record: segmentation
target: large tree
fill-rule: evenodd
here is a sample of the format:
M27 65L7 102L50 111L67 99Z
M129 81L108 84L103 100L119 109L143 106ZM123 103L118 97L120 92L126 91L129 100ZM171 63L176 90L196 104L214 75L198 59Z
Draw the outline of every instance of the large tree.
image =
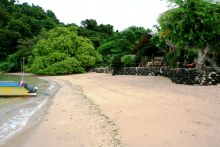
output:
M55 27L60 24L58 20L53 12L49 10L45 12L41 7L33 5L31 6L26 3L20 4L16 4L14 0L0 0L0 57L0 71L16 71L20 70L20 59L25 56L30 55L31 51L31 47L33 43L37 39L34 37L38 35L43 30L49 30ZM28 49L21 49L26 47L28 42L30 43Z
M102 61L102 58L94 48L90 40L86 38L77 35L76 31L76 27L58 27L51 30L47 39L42 39L34 46L33 51L33 55L29 57L28 63L29 71L39 74L47 74L52 75L61 74L80 73L85 71L94 66L98 63Z
M82 36L89 38L92 42L95 48L98 48L100 46L104 39L105 39L109 37L113 34L114 30L113 32L113 26L109 24L105 25L106 24L102 24L98 25L97 21L93 19L87 19L81 22L81 26L79 27L78 28L78 33L81 37Z
M214 2L210 0L168 0L176 5L173 9L167 11L162 14L159 19L159 23L161 28L161 36L165 38L167 42L175 45L175 47L180 48L187 50L187 49L192 48L196 49L198 52L197 65L203 65L205 57L208 51L212 48L217 49L219 46L215 40L220 37L220 6L218 2Z
M146 30L142 27L140 27L132 26L120 32L116 32L110 37L103 42L101 46L97 49L103 56L105 63L110 64L113 66L120 66L122 65L121 61L121 57L122 57L125 55L131 54L135 54L134 48L140 39L145 33L145 32L149 30Z

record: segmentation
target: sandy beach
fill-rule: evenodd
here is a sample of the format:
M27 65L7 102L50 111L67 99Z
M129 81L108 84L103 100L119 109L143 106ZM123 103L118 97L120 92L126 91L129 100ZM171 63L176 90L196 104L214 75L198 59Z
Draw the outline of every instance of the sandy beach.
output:
M214 86L192 86L173 84L168 78L148 76L113 76L109 74L85 73L87 74L46 77L59 83L60 88L55 95L49 108L41 123L32 129L27 131L15 139L5 146L28 147L98 147L118 147L122 146L129 147L220 147L220 85Z

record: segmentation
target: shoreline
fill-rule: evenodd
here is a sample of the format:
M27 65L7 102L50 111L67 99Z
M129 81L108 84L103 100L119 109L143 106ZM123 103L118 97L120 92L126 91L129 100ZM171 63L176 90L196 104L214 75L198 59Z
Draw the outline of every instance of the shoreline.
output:
M52 103L48 109L46 114L40 124L21 135L16 139L11 141L9 147L15 145L25 147L53 146L57 147L61 146L66 147L72 146L77 147L118 146L124 146L129 147L133 146L144 147L148 146L173 147L179 146L182 147L193 147L197 146L204 147L210 146L214 147L218 147L220 143L218 136L220 136L220 118L218 114L220 113L220 85L207 87L182 85L174 84L169 80L163 77L127 76L112 76L108 74L86 73L84 74L47 77L59 84L60 88L54 96Z
M54 109L54 107L59 107L58 101L60 97L58 96L60 91L57 91L53 98L51 100L51 105L49 105L43 118L40 123L33 127L26 130L20 134L12 140L3 146L6 147L23 146L21 147L30 146L41 146L41 142L35 141L35 133L40 140L44 140L42 146L79 146L83 145L90 146L106 146L113 147L117 146L120 147L121 145L120 136L118 136L118 129L114 122L109 118L103 114L99 108L99 106L94 103L91 99L84 95L82 89L78 86L71 83L65 80L65 84L67 87L72 89L71 96L64 100L66 105L66 103L71 103L71 106L61 107L54 111L59 111L55 114L63 118L62 114L63 115L68 112L68 116L65 116L65 119L60 119L56 122L50 119L58 119L54 117L50 118L50 111ZM77 139L77 134L83 134L89 138L84 138L82 137L80 142L76 143L72 142L68 143L67 144L65 140L60 143L60 140L68 138L70 142L69 136L72 135L73 139ZM45 138L38 135L38 131L46 131L49 135L52 130L55 135L52 135L53 140L45 140ZM69 123L73 123L73 121L77 121L76 125L83 125L79 128L70 129L74 124L70 125ZM57 84L64 86L64 81L54 80ZM78 108L74 108L75 112L74 114L69 111L73 105ZM78 129L78 133L74 133L74 129ZM95 138L92 136L99 136L100 140ZM72 116L79 116L77 120ZM87 122L92 122L89 126ZM60 133L55 133L58 129ZM61 133L64 136L59 136ZM72 94L74 94L74 97L72 97ZM61 122L62 126L59 126ZM56 135L58 135L58 139Z
M44 88L48 89L47 90L41 91L39 95L37 97L27 98L23 98L28 100L20 104L20 106L18 105L16 109L15 110L14 107L12 112L9 112L17 115L15 116L13 115L9 117L8 118L9 121L12 121L14 117L15 117L20 120L25 119L24 122L20 122L25 124L23 127L23 125L12 132L11 131L12 134L2 142L1 141L0 146L16 146L14 145L9 145L14 140L17 138L18 138L28 130L32 130L32 128L33 128L41 122L41 120L44 116L45 115L48 108L51 104L51 99L54 95L56 90L60 88L59 87L58 84L53 81L48 79L45 77L38 77L30 74L26 74L26 75L33 76L36 78L37 78L42 81L43 84L44 82ZM25 115L23 114L19 114L22 112L21 111L23 111L28 114ZM16 123L12 125L19 126L21 126L15 122ZM12 75L20 75L16 73L12 73L14 74L9 74ZM48 86L46 88L45 85L47 82ZM17 109L18 113L14 111Z

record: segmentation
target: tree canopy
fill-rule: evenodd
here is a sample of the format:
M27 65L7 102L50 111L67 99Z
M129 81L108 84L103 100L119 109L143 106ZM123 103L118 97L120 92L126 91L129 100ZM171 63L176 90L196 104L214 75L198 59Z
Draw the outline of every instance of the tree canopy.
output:
M33 5L31 6L26 3L20 4L15 4L15 1L1 0L0 3L0 43L1 41L0 47L0 71L3 67L4 70L9 71L15 71L19 69L18 63L19 63L21 56L18 56L17 52L21 49L21 45L24 44L23 41L29 40L35 36L36 36L43 30L49 30L55 27L60 24L58 20L53 12L49 10L45 12L41 7ZM6 63L7 62L2 63L4 61L9 61Z
M154 57L159 56L165 59L167 65L175 67L183 63L198 63L198 65L202 65L208 61L210 66L214 66L213 62L220 66L220 45L219 41L220 37L220 3L215 0L166 0L171 3L171 9L161 14L158 20L160 26L155 26L156 32L142 27L132 26L120 31L115 31L111 24L100 24L94 19L88 19L82 20L79 26L73 23L69 24L64 24L59 21L51 10L44 11L40 6L30 5L26 3L21 4L15 3L15 0L0 0L0 71L10 72L20 70L20 61L24 56L28 71L39 74L47 74L54 75L59 74L80 73L86 71L93 67L102 66L120 67L123 66L144 66L149 62L154 63Z
M78 29L78 33L81 37L82 36L89 38L92 42L95 48L99 47L103 41L112 35L114 31L113 29L114 27L112 25L108 24L107 25L103 24L98 25L97 21L93 19L87 19L83 21L82 20L80 28L79 26Z
M41 74L48 74L53 75L60 74L79 73L84 72L90 68L95 66L98 63L102 61L102 57L98 53L93 46L90 40L86 38L77 35L76 27L58 27L48 32L48 38L40 40L33 48L33 55L29 57L29 68L28 70L34 73Z
M130 54L136 54L136 51L134 51L134 48L140 39L145 33L146 32L150 31L148 30L146 30L142 27L138 27L132 26L120 32L116 32L109 38L105 40L99 48L96 49L103 55L104 61L107 64L113 64L113 66L120 66L122 65L121 58L122 56Z
M187 49L194 48L198 51L198 59L197 61L199 64L203 64L205 55L211 48L215 50L219 47L219 43L216 42L220 36L220 3L214 3L209 0L170 0L170 2L173 2L178 5L177 7L167 11L161 15L159 19L159 23L161 28L161 36L167 40L172 42L177 48Z

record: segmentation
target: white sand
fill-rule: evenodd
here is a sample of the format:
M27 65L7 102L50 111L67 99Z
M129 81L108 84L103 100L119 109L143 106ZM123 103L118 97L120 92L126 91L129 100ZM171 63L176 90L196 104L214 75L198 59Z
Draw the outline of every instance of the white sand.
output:
M41 146L54 147L107 147L116 146L139 147L220 147L220 85L216 86L190 86L173 84L169 79L162 77L132 76L112 76L108 74L103 74L89 73L87 74L50 77L48 78L56 81L61 87L53 99L53 103L49 109L44 121L29 134L19 145L23 147L37 147Z

